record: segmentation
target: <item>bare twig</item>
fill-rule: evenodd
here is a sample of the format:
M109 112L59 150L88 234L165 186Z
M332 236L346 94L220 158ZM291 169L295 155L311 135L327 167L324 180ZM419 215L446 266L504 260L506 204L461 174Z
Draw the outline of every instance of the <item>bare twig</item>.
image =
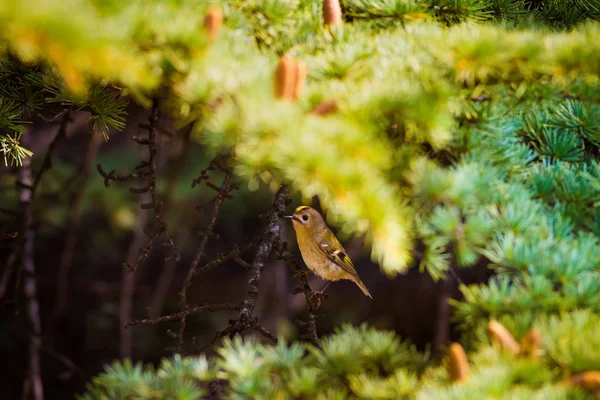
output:
M302 292L305 296L308 308L308 319L305 321L297 321L295 322L307 330L306 337L315 347L320 347L320 340L317 332L316 321L318 317L318 313L317 312L321 305L321 296L312 292L307 279L306 275L296 275L301 270L291 253L286 248L286 243L282 241L278 244L278 257L286 262L295 276L297 276L300 282L300 286L294 293L298 293Z
M224 178L221 187L218 189L218 193L214 200L212 216L206 228L206 232L196 253L180 292L180 306L184 311L187 307L187 291L191 285L191 281L200 262L205 253L206 245L214 228L219 211L227 193L231 192L231 171L226 169ZM180 326L178 334L178 347L181 347L183 340L183 336L186 324L186 318L184 315L180 321ZM204 170L202 175L207 175Z
M146 319L130 321L125 326L126 328L131 326L144 324L148 324L152 325L168 321L179 319L183 317L188 317L203 312L214 312L226 310L239 310L239 305L231 303L224 303L222 304L207 304L200 306L189 307L185 310L165 316L157 317L153 317L150 315Z
M217 258L200 267L209 238L214 236L213 231L218 213L225 198L234 187L231 183L231 170L223 167L214 159L208 168L202 172L193 185L203 183L217 191L217 195L211 202L213 206L212 214L193 262L188 272L180 293L180 311L163 317L153 317L149 309L148 318L127 323L126 327L142 324L152 325L173 320L180 320L178 333L168 331L169 335L177 340L177 345L169 350L182 353L184 344L192 343L195 350L201 352L214 345L225 336L233 337L247 330L254 330L272 342L277 344L277 337L258 321L254 314L258 297L258 288L263 270L273 251L291 267L294 272L300 270L292 256L285 248L281 233L281 222L290 199L287 195L287 185L282 185L275 195L270 212L265 215L268 221L266 229L260 238L243 246L236 246L228 253L219 254ZM215 267L229 260L233 260L250 272L245 298L241 305L229 304L220 304L191 307L187 303L187 291L195 274ZM239 310L237 318L229 321L229 325L214 334L210 342L201 347L196 344L196 336L189 341L184 341L184 335L187 319L190 315L207 311L214 312L223 310ZM301 285L297 292L304 292L309 308L309 321L297 321L300 325L306 328L308 340L319 348L319 339L316 328L317 310L321 304L322 296L312 292L305 276L301 276ZM217 169L226 173L221 186L210 184L208 170ZM251 264L240 258L244 253L255 248L256 252Z
M39 113L37 115L44 121L48 123L52 123L60 117L64 115L69 112L69 108L65 108L59 113L49 118L45 117L43 114Z
M265 337L275 344L279 343L278 342L277 338L267 329L263 326L259 324L257 320L255 319L254 323L252 325L252 329L260 333Z
M242 254L256 247L258 243L254 241L240 247L236 245L233 248L229 253L223 253L218 255L217 258L209 262L196 270L196 274L209 270L218 266L231 259L240 258Z
M52 156L55 149L57 145L60 141L66 137L66 132L68 123L71 119L70 117L70 113L66 112L63 117L56 135L53 140L49 145L48 151L47 151L43 160L42 165L40 169L36 175L34 180L32 184L29 184L31 188L32 194L32 198L34 197L37 189L45 172L49 170L52 166ZM21 179L19 184L27 186L27 184Z
M120 320L120 354L122 358L126 358L131 357L132 351L132 332L124 327L132 318L133 296L135 291L136 271L132 271L124 274L122 284L120 310L119 316ZM129 246L126 262L130 263L135 260L137 251L141 247L144 240L144 229L147 219L147 213L140 209L138 212L136 225L133 231L133 236Z
M113 169L107 174L99 163L97 167L98 172L103 176L105 187L110 188L110 181L128 181L134 179L148 177L148 182L146 186L139 188L129 188L130 192L137 194L142 194L149 193L151 198L151 202L142 204L140 208L144 210L153 209L158 228L155 232L145 232L149 239L147 245L139 248L137 258L132 262L127 262L123 265L124 271L128 272L133 271L147 259L152 248L154 241L163 234L167 235L165 245L171 248L171 256L179 262L180 256L172 236L168 231L168 228L161 211L162 206L158 199L156 188L156 157L157 153L156 142L157 123L159 117L158 100L154 98L148 124L140 124L140 128L148 130L148 138L146 139L133 136L132 139L139 144L148 146L149 159L143 161L135 167L136 172L119 177Z
M257 318L253 317L253 314L258 296L258 286L263 269L266 263L279 242L281 233L281 222L285 212L286 207L290 200L287 194L287 185L282 185L275 195L271 211L269 214L267 227L260 240L257 251L250 267L250 276L246 292L246 297L239 308L239 313L236 319L230 321L228 326L215 334L209 343L201 347L194 345L196 351L201 352L214 345L220 340L227 336L232 337L241 333L248 329L255 330L276 344L278 339L268 330L260 324ZM233 251L226 255L222 255L214 261L223 262L226 260L238 258L241 251L239 247L235 247ZM181 330L179 338L181 344ZM201 174L200 180L204 179Z
M163 212L165 213L169 210L173 198L174 188L183 169L190 148L189 141L194 124L189 124L182 132L181 149L175 160L175 165L171 169L167 178L167 185L163 197ZM153 294L150 306L151 313L154 315L160 314L174 275L177 263L174 257L163 261L162 270L157 280L157 284Z

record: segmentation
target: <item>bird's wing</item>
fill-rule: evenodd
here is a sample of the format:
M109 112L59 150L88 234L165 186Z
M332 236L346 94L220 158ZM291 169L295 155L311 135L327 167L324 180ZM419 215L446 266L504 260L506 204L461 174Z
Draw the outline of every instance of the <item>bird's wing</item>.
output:
M328 231L319 243L319 249L333 262L359 281L361 281L350 258L346 253L343 247L332 232Z

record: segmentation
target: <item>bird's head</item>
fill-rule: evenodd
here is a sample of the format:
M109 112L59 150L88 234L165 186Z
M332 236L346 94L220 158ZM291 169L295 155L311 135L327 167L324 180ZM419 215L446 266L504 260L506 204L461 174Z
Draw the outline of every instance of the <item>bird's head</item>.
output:
M297 232L305 232L315 234L319 233L328 228L323 218L318 211L308 206L299 206L292 215L285 217L292 221L294 228Z

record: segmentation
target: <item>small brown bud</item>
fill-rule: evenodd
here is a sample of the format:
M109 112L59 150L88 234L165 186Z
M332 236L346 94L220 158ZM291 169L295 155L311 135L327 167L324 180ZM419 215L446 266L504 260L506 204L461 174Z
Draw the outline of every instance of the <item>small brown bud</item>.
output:
M342 13L340 4L338 0L323 0L323 14L324 24L330 26L338 25L342 23Z
M338 108L337 106L337 102L333 99L328 99L330 100L325 100L317 105L311 110L310 114L322 116L336 112Z
M307 67L305 61L296 61L296 80L294 88L294 94L293 98L296 100L300 98L306 81L307 75Z
M541 344L541 332L537 329L533 328L528 332L521 338L520 345L520 354L524 356L529 357L535 360L539 359L539 355Z
M210 40L213 41L215 40L222 26L223 22L223 15L222 10L218 7L212 7L205 16L204 21L204 27L207 31L209 35Z
M297 66L295 60L285 54L281 58L275 72L275 97L284 100L293 100L296 89L296 84Z
M572 385L577 386L582 388L592 393L598 397L600 394L600 371L589 371L570 377L568 381Z
M505 349L511 353L515 355L519 353L520 349L519 345L512 335L503 325L496 321L490 321L488 325L488 330L491 336L497 340L501 345Z
M459 382L463 381L467 379L469 375L469 365L467 357L465 352L462 346L458 343L453 343L450 347L449 352L449 356L447 364L447 370L449 375L452 382Z

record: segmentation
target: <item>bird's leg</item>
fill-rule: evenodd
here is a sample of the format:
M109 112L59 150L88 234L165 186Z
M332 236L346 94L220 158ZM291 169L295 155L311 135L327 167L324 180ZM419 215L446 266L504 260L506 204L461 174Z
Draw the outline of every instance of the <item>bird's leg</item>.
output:
M325 291L331 283L331 281L328 281L324 288L319 291L313 292L316 294L322 296L324 296L324 293Z

